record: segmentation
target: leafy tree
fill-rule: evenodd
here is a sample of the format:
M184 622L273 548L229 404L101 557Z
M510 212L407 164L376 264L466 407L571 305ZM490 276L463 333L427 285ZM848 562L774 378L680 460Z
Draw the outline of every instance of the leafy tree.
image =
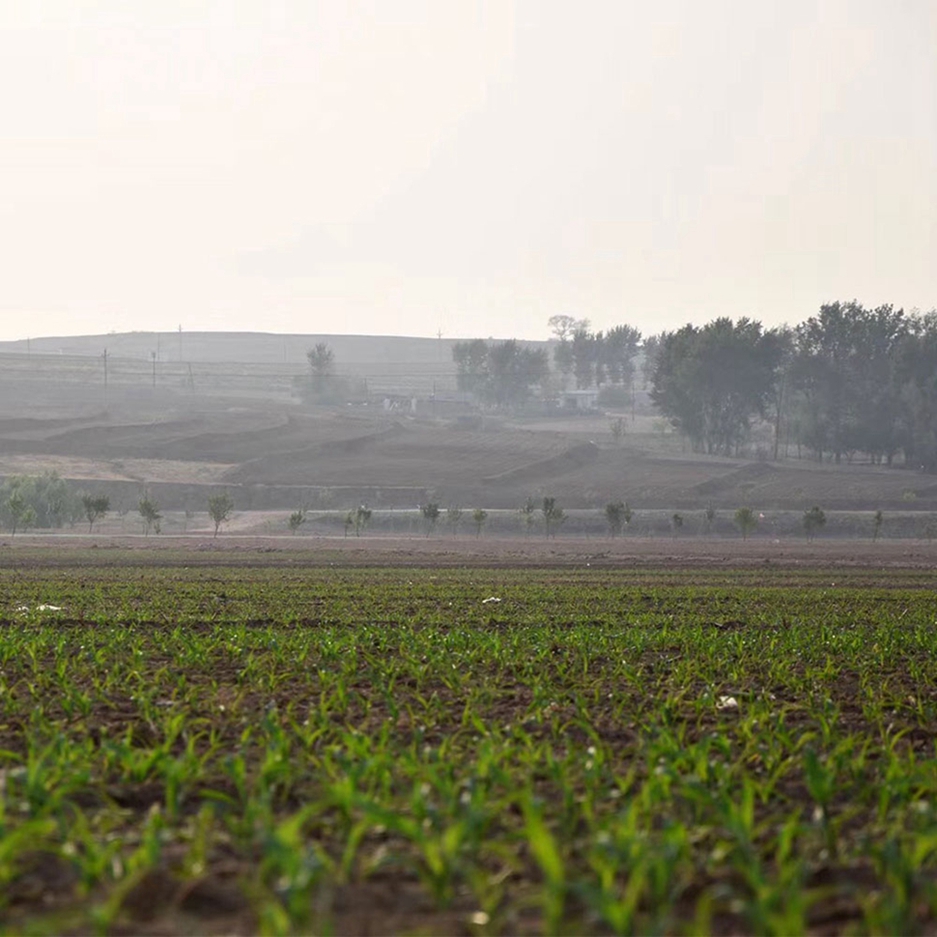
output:
M624 385L631 382L634 372L633 360L637 354L641 340L641 332L629 325L619 325L609 330L604 336L599 355L604 367L605 375L610 383Z
M620 500L615 502L609 502L605 507L605 515L609 530L610 536L613 538L620 536L624 522L625 503Z
M37 476L16 475L8 477L0 487L0 523L11 528L21 529L25 527L58 528L66 521L73 523L84 515L80 498L56 472L46 472Z
M447 508L446 515L446 520L452 534L456 535L463 516L463 511L461 507L455 505L451 505Z
M15 536L17 529L26 529L34 523L36 519L35 511L28 501L20 487L15 487L9 495L6 501L6 506L11 522L11 535Z
M437 502L429 501L421 506L421 511L424 521L426 529L426 537L434 531L440 515L440 507Z
M900 409L900 433L906 464L930 473L937 472L937 310L916 319L898 345L895 356L895 383L898 389Z
M36 500L34 506L37 516L37 526L53 528L59 528L66 522L73 524L82 518L83 508L77 495L67 482L55 472L45 472L35 479Z
M562 508L557 505L554 497L544 497L541 506L541 511L543 516L545 529L545 536L549 538L551 536L555 537L556 530L565 519L565 513Z
M773 436L773 460L778 461L782 428L786 411L792 394L792 377L794 369L795 351L795 334L792 329L785 326L775 330L777 343L778 355L771 395L770 404L774 431Z
M569 315L560 314L551 316L548 320L548 324L557 341L564 343L570 338L577 329L588 329L589 325L589 319L577 319Z
M474 393L480 393L488 377L488 358L489 350L487 342L481 339L454 343L452 350L452 355L457 371L457 386L459 390Z
M601 333L597 336L591 333L585 328L577 328L572 337L570 350L573 362L573 371L578 389L585 389L602 382L604 376L600 359L599 348L601 341Z
M748 534L756 528L758 522L758 518L750 507L739 507L735 513L735 522L742 534L744 540L748 538Z
M484 403L504 409L516 408L526 402L532 392L533 386L540 384L548 378L549 372L546 352L541 349L533 349L525 347L515 340L489 344L480 339L469 342L457 342L453 347L453 359L457 368L457 381L460 389L474 393Z
M825 525L826 521L825 513L817 506L813 506L812 508L804 512L803 521L804 529L808 540L813 538L820 529Z
M85 516L89 523L89 533L93 531L94 522L106 516L110 509L110 502L109 497L101 495L93 495L87 493L81 496L81 502L84 510Z
M158 525L162 517L158 504L145 494L138 504L138 511L144 524L144 530L145 536L148 536L151 529L154 525Z
M327 343L320 342L307 352L307 359L310 367L312 388L315 394L322 395L327 390L328 384L334 373L334 352Z
M651 399L673 425L689 438L695 450L731 455L748 436L754 416L764 416L772 393L775 371L780 357L781 345L776 333L764 331L760 323L744 318L735 323L723 317L700 328L689 324L676 332L662 335L652 382Z
M477 508L473 510L472 518L476 531L476 538L480 537L488 516L487 511L481 508Z
M885 305L870 310L853 301L828 303L795 330L796 349L792 370L793 385L800 395L802 412L800 422L801 439L821 460L824 452L830 452L837 463L858 451L868 451L876 460L882 457L890 461L899 448L900 400L896 370L898 352L909 332L909 323L901 310Z
M618 386L630 383L634 372L633 360L640 346L641 333L630 325L619 325L606 332L590 332L588 320L575 320L567 316L559 343L554 349L554 361L564 376L575 374L577 388L583 389L608 383Z
M516 407L526 402L534 385L540 384L549 373L546 352L540 349L530 349L522 347L518 342L512 340L491 346L489 353L489 378L486 386L485 397L491 403L503 408Z
M11 476L6 479L0 489L0 517L4 526L10 529L14 536L21 523L22 512L25 500L24 491L31 484L32 479L27 476Z
M210 517L214 524L214 537L216 538L222 524L226 523L229 519L234 509L234 504L233 500L227 492L208 497L208 512Z
M645 338L641 346L642 360L641 366L642 384L645 389L651 384L656 368L661 346L661 336L656 335Z
M883 524L883 513L880 509L875 512L873 519L873 543L877 540Z
M290 531L294 534L296 534L301 526L306 522L306 509L303 508L289 514L288 524Z
M568 341L563 341L554 347L553 354L554 363L563 377L565 387L565 380L573 373L574 365L574 361L572 349L572 343Z

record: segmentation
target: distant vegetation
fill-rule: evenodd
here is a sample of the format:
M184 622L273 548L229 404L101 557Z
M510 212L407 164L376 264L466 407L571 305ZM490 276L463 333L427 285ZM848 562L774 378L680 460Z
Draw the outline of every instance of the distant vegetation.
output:
M321 404L338 404L367 397L367 386L365 382L340 376L336 373L336 356L330 345L324 342L319 342L306 353L309 369L308 379L298 382L299 395L308 403Z
M299 529L306 521L306 509L301 509L292 513L289 517L288 522L288 526L291 532L296 533Z
M548 538L551 536L555 537L558 529L566 519L565 511L557 504L555 497L544 497L541 506L541 512L543 517L545 534Z
M93 532L93 527L96 521L105 517L111 510L110 500L108 496L104 495L85 494L81 496L81 502L85 516L89 525L89 533Z
M746 540L749 535L758 525L758 519L753 510L749 506L744 506L737 509L735 513L735 522L741 533Z
M653 378L652 400L680 431L689 438L695 451L732 455L746 439L754 416L766 416L781 352L781 336L776 332L765 332L760 323L744 319L734 324L729 319L720 319L702 328L688 325L676 332L664 334Z
M214 524L214 536L217 537L221 526L229 520L234 508L234 504L233 500L226 492L208 498L208 510L209 516Z
M81 497L54 471L37 476L16 475L8 477L0 487L0 523L14 534L18 531L30 528L60 528L66 524L73 524L83 516Z
M144 524L144 532L147 536L153 528L158 535L160 532L160 524L162 517L158 504L147 495L139 501L138 507L138 511Z
M676 331L664 333L655 340L650 365L651 397L656 406L689 441L694 451L735 456L749 439L755 421L769 421L775 431L771 455L776 460L782 441L793 443L819 461L827 458L837 463L862 454L872 462L891 465L900 453L906 465L937 473L937 313L907 314L888 304L869 309L854 301L825 304L817 314L795 327L766 330L757 321L718 319L702 327L688 325Z
M804 513L803 523L805 532L808 539L812 539L826 524L826 519L825 512L816 505Z
M621 387L629 385L634 373L633 360L639 351L641 339L641 332L629 325L619 325L605 332L590 332L588 319L576 320L569 316L553 316L548 322L559 344L554 348L554 360L560 372L566 377L573 376L577 388L584 389L596 386L608 385Z
M496 343L490 343L478 339L472 341L458 342L453 346L452 355L458 374L457 381L459 390L472 392L479 401L500 408L510 408L522 405L529 399L535 386L542 385L549 378L549 366L546 352L542 349L533 349L525 347L515 340Z
M440 508L438 502L430 501L420 506L420 510L423 518L427 536L434 531L440 515Z

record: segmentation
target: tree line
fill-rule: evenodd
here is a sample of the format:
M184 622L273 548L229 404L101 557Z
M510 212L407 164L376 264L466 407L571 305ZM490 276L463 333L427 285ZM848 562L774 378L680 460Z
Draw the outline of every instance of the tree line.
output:
M481 339L453 343L452 355L457 371L457 385L460 390L473 393L482 403L504 409L524 406L539 387L541 396L549 396L551 371L547 350L528 347L513 339L501 342L488 342ZM619 325L605 332L591 332L588 320L559 315L550 318L549 323L556 341L553 351L553 363L564 381L573 379L578 389L603 386L630 386L634 373L634 360L641 347L641 332L629 325Z
M698 452L737 455L758 421L769 421L773 431L773 458L777 458L781 439L789 440L820 462L825 458L838 463L863 453L871 462L891 465L900 454L906 464L930 472L937 472L937 312L908 314L887 304L870 309L855 301L824 304L816 315L795 326L767 330L757 320L720 318L701 327L689 325L645 343L652 401Z
M554 362L563 377L575 377L576 388L583 389L607 384L616 385L629 385L634 373L634 359L641 347L641 332L630 325L618 325L605 332L591 332L588 319L576 319L567 315L554 315L547 321L558 343L554 349Z

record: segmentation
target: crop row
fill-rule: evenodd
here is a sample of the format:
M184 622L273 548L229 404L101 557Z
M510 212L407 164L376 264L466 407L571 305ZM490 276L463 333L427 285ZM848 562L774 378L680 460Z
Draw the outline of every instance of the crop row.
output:
M0 917L8 930L36 932L103 930L535 933L556 932L834 931L907 932L933 928L937 906L937 767L933 744L937 722L937 627L928 591L842 588L806 576L804 588L636 583L620 572L177 569L0 570Z

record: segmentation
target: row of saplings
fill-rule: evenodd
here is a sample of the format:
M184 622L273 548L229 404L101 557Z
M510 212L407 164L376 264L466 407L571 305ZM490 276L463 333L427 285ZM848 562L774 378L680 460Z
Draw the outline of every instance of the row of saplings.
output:
M465 521L469 520L474 529L475 536L480 537L488 519L488 512L480 507L468 512L456 504L443 510L438 502L428 501L419 507L426 536L435 532L443 519L451 534L456 535ZM545 537L553 537L568 517L553 497L544 497L539 505L531 498L517 511L523 531L528 535L541 522ZM634 512L627 502L621 500L606 504L604 513L609 535L613 538L621 536L631 528ZM357 537L369 526L373 511L364 504L344 515L344 532L346 537L353 532ZM734 521L744 540L756 529L764 516L745 506L735 510ZM807 539L812 539L826 524L826 513L817 505L804 512L802 522ZM288 527L295 535L307 520L307 509L303 508L289 515ZM716 510L710 504L702 513L702 529L707 533L711 532L716 516ZM671 530L676 537L684 529L684 515L675 512L670 519ZM873 517L873 540L878 538L883 522L883 514L879 509Z
M626 501L609 502L605 507L605 516L610 535L614 537L620 536L625 528L630 528L634 513ZM759 522L765 518L761 513L756 514L751 507L743 506L735 510L734 521L744 540L757 529ZM826 524L826 513L816 505L803 513L802 523L807 538L812 539ZM702 529L707 533L711 532L716 516L716 511L711 504L702 513ZM676 511L670 518L670 526L675 536L681 532L684 526L684 515ZM877 539L883 522L883 513L879 510L875 513L873 521L873 539Z
M480 537L488 519L488 512L480 507L468 513L454 504L443 510L438 502L428 501L419 507L426 535L433 534L442 518L452 534L456 534L464 521L470 520L476 536ZM517 513L524 533L528 535L541 522L546 537L553 537L568 517L553 497L544 497L539 504L529 497ZM37 509L23 487L12 485L0 504L5 522L13 534L37 525ZM96 523L112 511L109 497L101 494L81 493L76 497L75 510L79 504L91 534ZM604 513L609 535L615 539L631 528L634 512L627 502L620 500L606 504ZM217 536L222 525L229 520L234 509L233 499L225 492L208 497L207 510ZM157 503L145 493L137 508L146 536L151 532L160 533L163 516ZM357 537L370 525L373 511L364 504L344 515L344 530L346 538L353 531ZM763 517L746 506L735 510L734 521L743 538L755 531ZM826 516L821 508L814 506L803 513L803 528L808 539L812 539L826 525ZM290 513L287 525L295 534L307 520L307 508ZM716 510L710 505L702 512L701 529L709 533L716 518ZM669 520L674 537L684 528L684 515L675 512ZM883 515L879 509L873 517L873 540L878 538L883 522Z

